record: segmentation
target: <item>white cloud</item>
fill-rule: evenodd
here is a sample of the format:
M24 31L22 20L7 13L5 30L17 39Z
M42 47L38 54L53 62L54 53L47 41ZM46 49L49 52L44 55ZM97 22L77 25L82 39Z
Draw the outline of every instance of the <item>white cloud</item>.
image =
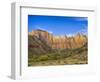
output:
M36 29L38 29L46 31L52 34L53 32L49 30L39 27L36 27Z
M51 31L47 31L52 34L54 33Z
M80 33L86 35L88 34L87 29L83 29L79 31L76 33Z
M66 34L67 37L71 37L74 36L79 33L84 35L88 35L88 33L86 29L81 29L83 30L80 30L76 32L71 34L72 33Z
M71 37L75 35L73 34L66 34L67 37Z
M35 27L36 29L47 30L43 28L42 28L38 26L39 27Z

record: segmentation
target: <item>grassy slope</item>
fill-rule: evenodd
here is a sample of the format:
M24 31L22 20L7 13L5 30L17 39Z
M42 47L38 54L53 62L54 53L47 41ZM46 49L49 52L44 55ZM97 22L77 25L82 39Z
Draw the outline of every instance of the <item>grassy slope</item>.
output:
M83 47L76 49L72 49L58 50L53 50L50 48L51 47L47 45L46 42L39 39L35 37L34 38L30 36L29 39L29 44L40 45L41 45L41 48L29 48L28 51L29 49L28 56L28 65L31 66L43 66L47 65L45 66L50 65L58 65L73 64L87 64L87 45L86 43Z

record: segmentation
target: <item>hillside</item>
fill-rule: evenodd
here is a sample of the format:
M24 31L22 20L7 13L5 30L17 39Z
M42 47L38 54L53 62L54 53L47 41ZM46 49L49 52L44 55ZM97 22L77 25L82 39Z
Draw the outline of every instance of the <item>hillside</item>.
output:
M54 35L49 33L49 32L41 30L37 30L30 32L28 35L28 64L29 66L44 65L57 65L61 64L59 65L70 64L86 64L87 62L87 50L88 52L87 45L87 37L84 35L80 34L76 34L76 35L71 37L67 37L67 35L63 36L52 36Z
M28 38L28 42L29 46L28 44L28 50L30 55L28 56L33 55L38 55L48 53L51 51L52 51L52 49L46 42L46 41L36 37L37 36L30 36L29 34Z
M46 43L47 44L53 48L54 49L65 49L69 48L67 49L74 48L72 49L77 48L78 48L82 46L87 42L87 38L86 35L80 34L82 33L77 33L76 35L69 37L67 35L59 36L54 36L54 35L49 33L49 32L42 30L39 29L35 30L31 32L29 32L29 36L36 37L45 41Z

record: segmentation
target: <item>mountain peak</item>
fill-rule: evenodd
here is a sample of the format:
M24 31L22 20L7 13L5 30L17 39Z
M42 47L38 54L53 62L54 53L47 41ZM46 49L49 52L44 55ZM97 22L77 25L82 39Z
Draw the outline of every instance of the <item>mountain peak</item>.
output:
M30 34L33 38L34 36L41 40L43 40L50 46L52 46L52 48L62 48L60 49L69 48L75 48L79 47L83 45L87 42L87 38L84 34L80 33L73 34L72 36L65 35L61 36L57 36L59 35L55 36L44 30L39 29L35 29L37 30L33 30L32 32L29 32L29 36Z

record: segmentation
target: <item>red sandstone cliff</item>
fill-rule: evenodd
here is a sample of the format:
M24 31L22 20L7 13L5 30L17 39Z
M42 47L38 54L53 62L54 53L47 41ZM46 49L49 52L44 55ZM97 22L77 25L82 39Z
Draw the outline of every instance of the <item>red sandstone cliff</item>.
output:
M59 36L52 36L54 35L49 33L49 32L43 30L37 29L39 30L35 30L33 31L28 33L29 36L34 36L32 37L36 36L38 38L43 40L50 46L54 49L67 49L65 48L70 49L77 48L81 47L85 44L87 43L87 36L79 33L73 36L69 37L67 35Z

